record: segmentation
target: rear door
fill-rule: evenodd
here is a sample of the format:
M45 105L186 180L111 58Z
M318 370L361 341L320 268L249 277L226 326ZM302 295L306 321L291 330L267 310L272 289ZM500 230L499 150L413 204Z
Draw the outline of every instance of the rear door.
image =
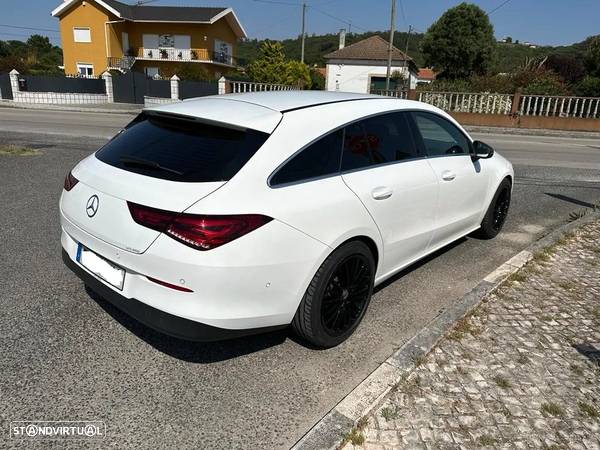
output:
M483 170L479 161L474 161L471 157L471 144L467 136L457 127L447 119L437 114L428 112L413 112L414 125L421 150L427 153L429 164L435 173L439 182L439 198L436 210L436 232L431 243L432 248L451 242L477 226L487 188L487 177Z
M342 160L342 178L349 188L358 196L377 224L383 239L384 251L382 263L384 275L413 261L424 253L433 233L435 221L435 206L437 202L438 182L436 177L423 154L419 153L414 141L406 112L393 112L369 118L346 127Z

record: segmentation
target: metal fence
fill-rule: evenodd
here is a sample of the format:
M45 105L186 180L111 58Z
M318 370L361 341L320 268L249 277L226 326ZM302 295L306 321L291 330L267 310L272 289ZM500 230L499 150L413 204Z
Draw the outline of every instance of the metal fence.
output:
M445 92L428 92L424 91L418 93L418 100L432 105L449 112L461 112L487 114L503 114L507 115L511 113L513 99L513 95L509 94L485 93L467 93Z
M370 92L371 94L390 97L393 97L401 99L407 99L408 95L408 91L404 90L396 90L376 89L372 89Z
M183 80L179 82L179 93L180 99L194 98L199 97L218 94L218 83L214 81L191 81Z
M228 92L233 93L257 92L264 91L281 91L302 90L299 86L276 84L239 81L228 80L229 88Z
M93 78L71 78L63 76L27 75L19 75L19 82L20 90L27 92L44 92L94 94L105 94L105 83L103 79Z
M7 99L12 100L13 98L12 88L10 80L10 76L9 73L0 73L0 99Z
M522 116L540 116L555 117L578 118L600 118L600 98L596 97L575 97L555 96L521 95L518 112Z
M144 95L161 98L171 98L171 84L170 80L157 80L148 78L146 81L146 89Z

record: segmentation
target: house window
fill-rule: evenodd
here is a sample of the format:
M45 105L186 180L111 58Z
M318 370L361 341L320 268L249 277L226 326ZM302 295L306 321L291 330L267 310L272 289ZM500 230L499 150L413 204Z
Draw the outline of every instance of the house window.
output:
M91 41L91 35L90 28L78 27L74 27L73 30L74 40L75 42L86 43L90 43Z
M158 67L146 67L145 69L145 73L148 78L154 78L154 77L159 75L159 71Z
M159 35L158 44L159 48L174 48L175 46L175 38L173 35L169 34L165 34L163 35Z
M218 40L220 39L215 39L214 44L214 56L213 60L217 62L228 64L232 64L232 45L224 41Z
M80 76L89 77L95 76L94 75L93 64L83 63L77 63L77 71Z

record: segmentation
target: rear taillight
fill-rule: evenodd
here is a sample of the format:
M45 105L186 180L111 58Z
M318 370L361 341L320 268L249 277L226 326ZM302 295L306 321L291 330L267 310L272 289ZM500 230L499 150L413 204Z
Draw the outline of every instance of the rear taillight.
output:
M164 233L176 240L198 250L210 250L232 241L264 225L272 220L269 216L255 214L233 215L196 215L171 212L148 207L128 202L128 206L133 219L138 224Z
M66 176L64 182L64 188L67 192L68 191L72 190L75 185L80 181L74 177L71 172L70 170L69 172Z

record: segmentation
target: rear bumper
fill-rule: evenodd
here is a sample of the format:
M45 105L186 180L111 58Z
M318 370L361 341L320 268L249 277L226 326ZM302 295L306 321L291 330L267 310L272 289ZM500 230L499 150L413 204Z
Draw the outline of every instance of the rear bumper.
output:
M205 342L222 340L272 331L286 327L286 325L248 329L226 329L212 326L173 315L152 307L136 299L124 297L89 273L70 258L67 252L63 248L62 258L65 265L72 271L93 291L123 312L145 325L157 331L183 340Z

